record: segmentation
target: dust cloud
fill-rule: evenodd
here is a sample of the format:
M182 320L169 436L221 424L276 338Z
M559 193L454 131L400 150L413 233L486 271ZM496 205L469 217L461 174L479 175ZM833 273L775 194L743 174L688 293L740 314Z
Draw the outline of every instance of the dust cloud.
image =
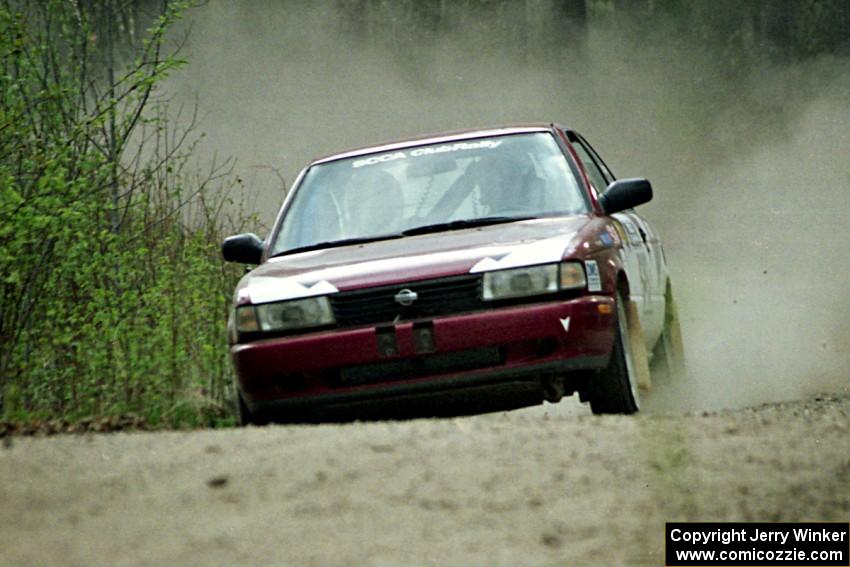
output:
M655 407L671 411L728 407L796 398L850 387L850 114L846 95L850 90L849 59L824 58L780 67L766 62L744 77L731 73L714 51L679 38L662 21L637 34L593 23L581 48L549 56L494 37L485 15L468 18L451 32L428 35L399 49L387 29L375 24L370 42L345 33L332 2L257 2L213 0L190 13L191 30L184 54L191 64L170 80L169 88L179 100L198 99L208 153L235 157L261 222L270 224L289 184L309 159L341 150L420 133L520 122L557 121L584 132L618 176L644 176L652 179L657 197L643 211L662 235L682 318L690 376L657 396Z

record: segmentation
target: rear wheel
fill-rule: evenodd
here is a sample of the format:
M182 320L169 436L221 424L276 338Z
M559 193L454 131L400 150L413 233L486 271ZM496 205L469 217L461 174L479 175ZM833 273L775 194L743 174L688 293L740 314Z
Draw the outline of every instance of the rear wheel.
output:
M629 313L637 313L632 309L628 309L624 297L618 292L616 297L617 319L614 344L608 365L603 371L589 379L587 396L594 414L631 414L637 412L639 408L638 384L642 366L646 364L646 357L635 356L635 349L644 348L643 344L636 340L634 329L639 326L639 321L631 321L632 332L630 332Z
M670 283L668 281L665 294L665 318L663 331L654 348L652 360L652 373L654 381L663 382L669 382L684 375L684 351L679 319Z

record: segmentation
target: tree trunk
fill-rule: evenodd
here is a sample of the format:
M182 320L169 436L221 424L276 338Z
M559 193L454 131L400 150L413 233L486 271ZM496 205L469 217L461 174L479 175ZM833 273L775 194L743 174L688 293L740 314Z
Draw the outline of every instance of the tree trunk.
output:
M525 0L525 23L526 49L529 61L534 61L541 58L548 59L560 56L574 56L575 52L583 50L586 40L587 9L585 0Z
M793 50L793 32L792 28L793 14L793 5L792 0L774 0L762 3L759 20L759 34L769 57L776 62L784 62L788 60Z
M587 29L587 6L585 0L556 0L555 5L555 21L564 23L560 30L562 41L558 43L566 46L571 49L583 50L586 43Z

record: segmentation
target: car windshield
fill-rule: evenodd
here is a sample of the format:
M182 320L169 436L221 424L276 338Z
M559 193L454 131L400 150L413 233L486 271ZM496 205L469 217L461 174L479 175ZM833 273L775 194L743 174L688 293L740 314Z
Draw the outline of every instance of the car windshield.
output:
M271 256L303 250L433 232L542 216L587 213L589 206L561 150L550 133L541 132L488 137L424 145L330 161L310 167L297 189L270 251Z

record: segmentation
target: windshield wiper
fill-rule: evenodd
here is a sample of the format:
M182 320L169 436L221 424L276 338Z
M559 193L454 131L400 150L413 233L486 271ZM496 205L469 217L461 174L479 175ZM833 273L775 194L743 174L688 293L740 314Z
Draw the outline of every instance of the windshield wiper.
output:
M533 219L538 217L532 216L521 216L517 217L501 216L492 216L472 219L463 219L421 226L402 231L402 235L407 236L463 229L481 226L500 224Z
M293 254L303 252L338 247L367 243L392 239L400 238L404 235L397 233L388 234L366 237L360 237L321 242L312 244L289 249L271 255L270 258Z
M464 219L415 227L401 232L367 237L360 237L321 242L289 249L273 254L269 258L316 250L353 245L400 238L406 236L411 236L423 234L463 229L474 227L513 222L538 218L534 216L511 217L507 216L492 216L472 219Z

